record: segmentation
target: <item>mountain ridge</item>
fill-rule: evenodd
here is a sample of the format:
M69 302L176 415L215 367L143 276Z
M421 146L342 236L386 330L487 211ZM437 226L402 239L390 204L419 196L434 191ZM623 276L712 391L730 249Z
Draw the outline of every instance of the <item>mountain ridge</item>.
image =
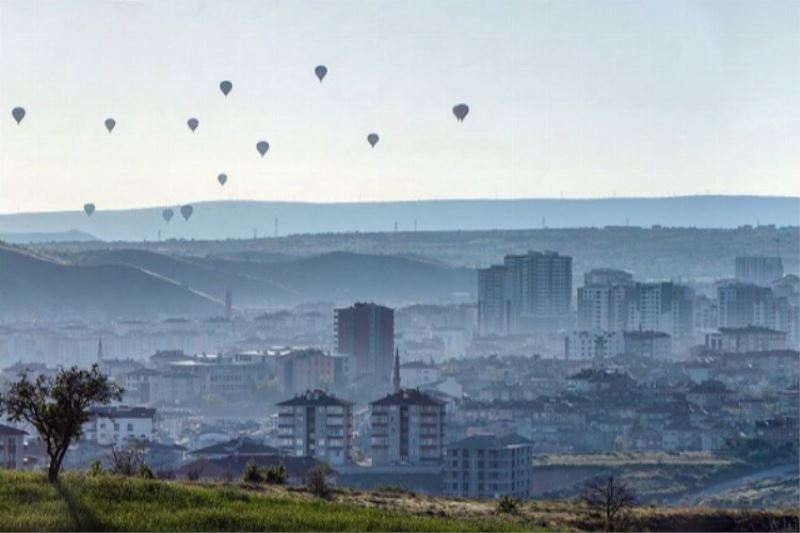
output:
M277 235L388 231L396 227L402 231L434 231L512 229L623 226L630 225L648 227L653 225L710 228L731 228L744 225L773 224L779 226L800 226L800 196L735 196L710 195L642 198L531 199L473 199L332 203L238 200L192 202L194 213L188 222L176 215L169 224L160 216L163 206L104 211L101 204L91 218L82 211L0 214L0 232L54 233L72 230L87 233L103 240L154 240L175 238L196 239L250 238L254 235L275 235L277 218Z

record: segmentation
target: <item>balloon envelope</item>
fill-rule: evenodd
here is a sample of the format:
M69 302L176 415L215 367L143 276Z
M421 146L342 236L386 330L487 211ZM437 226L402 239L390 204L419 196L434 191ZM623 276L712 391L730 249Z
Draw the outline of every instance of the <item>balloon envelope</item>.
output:
M219 183L224 186L227 180L228 179L226 174L222 173L218 175L218 179L217 177Z
M85 212L87 216L91 216L95 211L96 207L93 203L87 203L83 206L84 212Z
M232 89L232 82L228 81L229 80L224 80L219 85L220 89L225 96L229 95L228 94Z
M327 73L327 67L323 65L320 65L315 68L315 73L320 82L322 82Z
M367 137L367 139L370 145L374 148L374 146L378 143L379 139L379 138L378 134L374 133L370 133Z
M262 157L266 154L269 149L269 143L263 140L258 142L256 146L258 151Z
M190 205L185 205L180 208L181 214L185 220L189 220L193 213L193 207Z
M195 118L191 118L187 120L187 124L190 129L194 132L198 126L199 124L199 120Z
M164 220L168 223L170 222L174 215L174 213L172 209L167 208L162 211L162 216Z
M105 126L108 130L111 133L114 128L116 123L114 119L112 118L107 118L105 121Z
M465 104L459 104L454 106L452 110L454 114L459 121L463 121L469 112L469 107Z
M12 115L18 124L22 121L25 116L26 112L24 108L20 107L16 107L12 109Z

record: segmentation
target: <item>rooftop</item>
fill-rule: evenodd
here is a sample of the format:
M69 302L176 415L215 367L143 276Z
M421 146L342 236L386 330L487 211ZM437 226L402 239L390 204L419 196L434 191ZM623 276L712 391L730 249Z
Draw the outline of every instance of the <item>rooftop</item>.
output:
M433 397L416 389L402 389L396 393L390 394L381 399L371 402L370 405L435 405L437 406L444 405L444 402Z
M311 391L307 391L303 394L277 404L279 406L353 406L352 402L346 400L340 399L333 395L319 389Z

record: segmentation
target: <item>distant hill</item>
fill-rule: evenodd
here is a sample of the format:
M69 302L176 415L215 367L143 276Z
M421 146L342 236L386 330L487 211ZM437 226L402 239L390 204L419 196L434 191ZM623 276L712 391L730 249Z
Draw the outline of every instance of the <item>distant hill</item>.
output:
M772 224L784 226L800 224L800 197L726 196L687 196L663 198L544 199L495 200L444 200L316 204L287 202L227 201L194 203L194 216L187 222L177 215L167 224L161 217L162 207L105 212L101 205L91 218L81 211L0 215L0 232L61 232L72 229L92 234L103 240L150 241L170 238L206 239L251 238L255 232L259 236L274 235L276 216L280 235L315 233L393 231L396 222L399 231L413 231L415 227L423 231L514 229L584 227L621 226L630 225L648 227L652 225L712 228L730 228L742 225Z
M83 266L61 261L18 247L0 244L0 318L4 315L19 317L29 315L41 317L48 316L63 318L76 315L102 317L134 316L139 317L169 315L207 315L221 312L221 304L170 281L130 266L115 264Z
M94 236L84 232L73 230L58 232L15 233L0 233L0 241L9 243L20 244L37 243L60 242L88 242L98 240Z
M303 235L275 238L204 241L173 240L160 242L120 242L48 243L31 247L72 260L74 256L88 251L138 249L176 257L197 258L206 261L228 261L258 268L263 263L280 263L338 252L347 252L360 255L414 259L441 267L476 268L500 262L505 254L522 253L528 250L554 250L572 257L575 286L582 284L583 273L591 268L606 267L626 269L642 280L667 279L705 281L734 276L734 257L745 254L775 254L780 250L787 273L800 273L800 228L763 226L732 229L651 228L616 226L603 228L549 229L482 231L350 233Z
M276 261L232 258L174 257L148 251L129 249L117 250L84 252L71 257L82 264L97 266L104 265L131 266L166 278L198 292L222 298L227 287L231 287L236 305L261 307L321 300L345 303L357 300L372 300L390 303L447 300L455 293L475 293L476 273L472 270L447 266L432 261L409 257L358 254L337 252L292 259L286 258Z

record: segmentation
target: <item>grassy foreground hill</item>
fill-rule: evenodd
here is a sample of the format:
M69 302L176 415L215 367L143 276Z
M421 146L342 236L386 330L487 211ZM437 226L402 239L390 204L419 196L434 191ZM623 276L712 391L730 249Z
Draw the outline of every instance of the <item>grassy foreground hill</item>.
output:
M420 496L398 489L385 489L372 492L337 490L326 500L315 498L301 488L194 483L127 478L105 474L94 476L77 473L65 473L58 485L50 485L42 474L0 471L0 530L7 531L497 531L598 530L602 523L599 517L579 503L572 501L548 502L521 502L516 513L497 515L493 502ZM733 510L685 509L637 507L626 520L627 530L672 531L798 531L797 510L748 512Z

